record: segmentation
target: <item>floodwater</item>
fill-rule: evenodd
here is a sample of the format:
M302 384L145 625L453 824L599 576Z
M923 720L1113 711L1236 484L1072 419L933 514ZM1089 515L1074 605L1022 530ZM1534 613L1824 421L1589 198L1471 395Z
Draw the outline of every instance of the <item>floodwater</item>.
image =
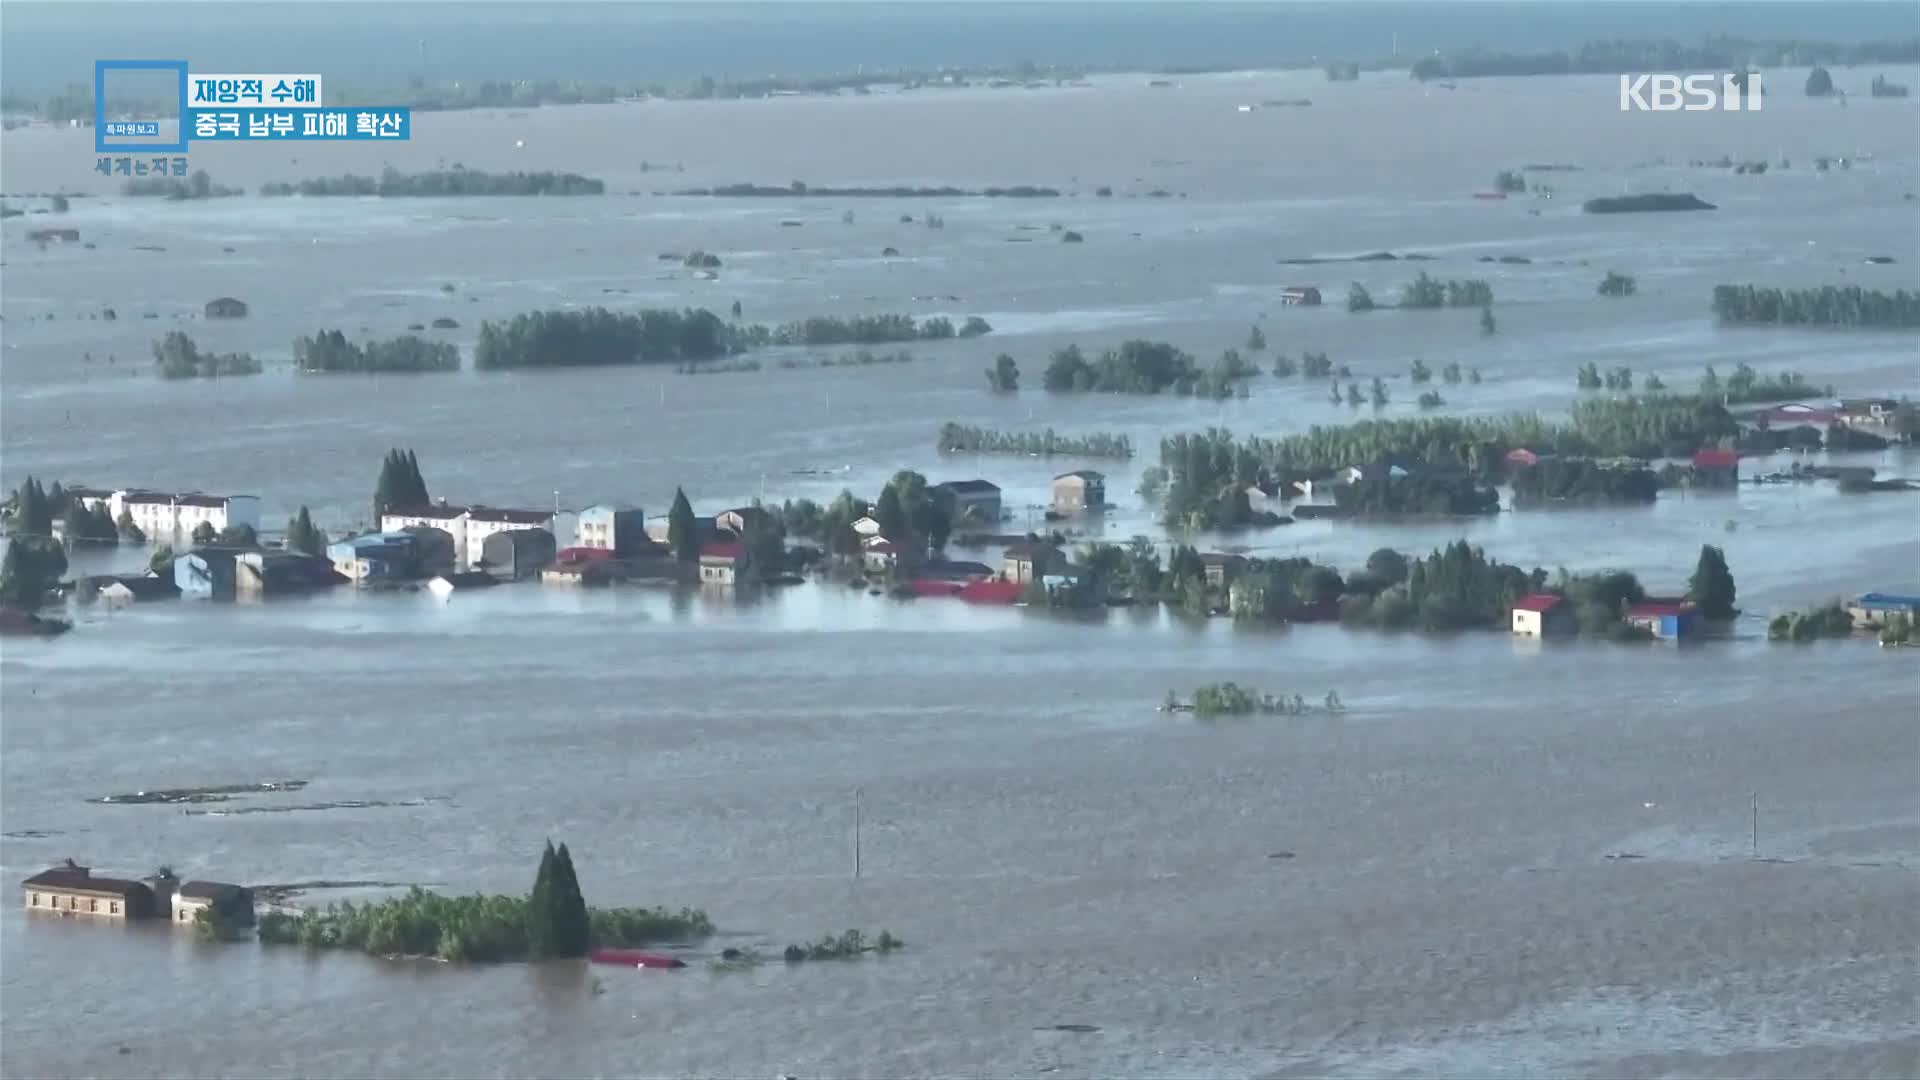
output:
M395 963L39 920L0 905L0 1064L9 1075L1771 1075L1912 1075L1919 1067L1920 814L1913 658L1857 640L1788 648L1763 641L1767 614L1920 578L1920 504L1903 495L1843 497L1824 484L1663 498L1658 505L1391 527L1320 522L1202 542L1358 564L1379 545L1419 551L1463 535L1524 566L1633 569L1651 588L1680 588L1702 542L1724 545L1748 613L1733 639L1680 649L1228 626L1125 611L1085 621L808 587L753 598L510 587L441 604L422 593L85 612L65 638L0 650L0 868L14 880L68 855L98 867L268 883L328 878L523 892L545 836L570 843L590 902L705 907L731 942L774 946L852 927L893 930L910 948L881 960L734 974ZM1799 371L1846 394L1920 392L1920 343L1912 333L1719 330L1706 311L1714 283L1916 285L1920 136L1914 103L1854 98L1844 111L1779 92L1761 114L1620 114L1610 79L1474 80L1452 92L1385 75L1333 86L1312 75L1239 75L1032 92L632 106L429 117L408 146L195 150L192 160L229 184L396 167L564 168L606 178L614 195L581 200L131 202L112 194L80 132L11 131L2 138L7 193L98 184L64 219L97 248L26 245L33 216L5 224L0 478L258 493L270 525L304 504L336 531L361 519L385 448L414 447L435 495L502 505L630 499L657 513L681 484L701 507L877 488L897 468L995 479L1020 513L1058 471L1093 463L1120 504L1107 534L1162 533L1131 491L1162 435L1217 425L1272 436L1355 417L1313 381L1261 378L1244 401L1047 396L1036 387L1049 349L1153 336L1210 358L1260 324L1274 350L1319 350L1392 388L1388 415L1414 414L1407 362L1480 367L1484 383L1440 388L1453 412L1564 411L1587 361L1689 385L1706 365ZM293 337L329 326L381 335L449 314L465 347L481 320L552 305L728 307L759 321L871 311L985 316L993 336L920 347L912 365L680 376L663 369L305 379L284 370ZM1048 183L1077 194L1056 201L698 200L653 194L702 183ZM938 455L933 434L942 422L1126 433L1142 453L1130 463ZM1164 692L1223 679L1348 703L1346 713L1207 724L1154 711ZM1474 311L1347 313L1337 300L1351 279L1387 295L1419 271L1493 281L1499 333L1482 338ZM85 802L111 792L288 778L309 786L208 809L363 801L414 805L222 815ZM259 378L169 384L149 376L148 343L171 328L270 362ZM1579 201L1624 190L1695 190L1715 214L1583 217ZM1500 167L1568 162L1553 199L1473 200ZM1002 350L1022 363L1029 390L990 396L982 372ZM1794 163L1755 177L1684 164L1721 154ZM1379 250L1433 254L1432 263L1278 264ZM699 247L724 259L712 283L654 256ZM209 325L192 316L218 294L252 304L247 321ZM1642 295L1603 302L1592 289L1607 269L1637 274ZM1274 291L1316 282L1336 303L1284 310ZM1920 473L1911 451L1855 456L1893 475ZM1300 96L1309 108L1236 108ZM897 222L932 210L945 229Z

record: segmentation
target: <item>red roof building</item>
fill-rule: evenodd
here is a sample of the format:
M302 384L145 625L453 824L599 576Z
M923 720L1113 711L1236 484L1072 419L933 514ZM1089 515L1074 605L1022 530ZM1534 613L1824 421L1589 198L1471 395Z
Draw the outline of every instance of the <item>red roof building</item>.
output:
M1693 467L1700 468L1737 469L1739 456L1735 450L1699 450L1693 457Z
M702 546L699 552L700 560L727 560L738 561L744 558L746 553L744 544L736 542L711 542Z
M1571 632L1574 627L1573 607L1559 594L1535 593L1522 596L1514 602L1511 613L1511 630L1515 635L1531 637L1546 637L1559 632Z
M1658 600L1660 601L1647 601L1630 606L1627 613L1629 618L1653 618L1679 615L1686 611L1690 610L1690 606L1680 601Z

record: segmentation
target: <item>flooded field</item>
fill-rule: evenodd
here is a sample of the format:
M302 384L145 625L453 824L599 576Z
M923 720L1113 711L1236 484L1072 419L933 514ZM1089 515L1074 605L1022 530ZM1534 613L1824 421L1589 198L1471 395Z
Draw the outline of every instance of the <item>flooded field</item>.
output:
M1136 611L1078 620L809 586L753 597L506 587L478 595L336 595L258 605L165 604L80 614L72 634L0 649L0 875L12 882L68 855L108 871L315 884L301 902L376 895L387 884L523 893L545 837L570 844L590 903L705 907L722 931L699 955L884 925L910 944L885 959L719 974L393 963L39 919L0 908L0 1064L9 1075L1599 1075L1908 1076L1920 1068L1920 837L1913 657L1857 641L1769 645L1766 614L1920 579L1920 501L1908 494L1841 496L1828 484L1665 496L1652 508L1510 513L1468 523L1310 524L1196 541L1357 565L1377 546L1421 552L1464 535L1504 562L1622 570L1678 590L1703 542L1724 545L1747 612L1732 639L1679 649L1380 634L1320 625L1266 633ZM1484 80L1426 89L1396 73L1331 85L1316 74L1097 79L1091 88L439 114L404 147L194 150L193 162L231 185L396 167L557 168L607 179L609 195L584 199L127 201L95 174L86 133L28 130L0 135L7 193L101 183L62 220L96 247L25 243L34 216L5 222L0 477L259 494L269 528L305 504L332 531L364 520L382 453L413 447L435 495L505 505L633 500L657 514L681 484L701 507L875 490L897 469L995 480L1020 514L1060 471L1093 463L1120 504L1105 533L1170 538L1133 490L1164 435L1216 426L1274 436L1375 414L1328 404L1324 382L1262 376L1242 401L1042 393L1048 351L1164 338L1208 361L1259 324L1274 351L1320 351L1394 391L1385 416L1415 415L1409 361L1480 368L1482 384L1441 387L1452 413L1564 412L1589 361L1691 386L1707 366L1800 372L1847 395L1920 393L1915 334L1719 329L1706 308L1718 282L1914 289L1920 281L1920 127L1914 102L1856 99L1842 112L1785 92L1756 115L1619 114L1610 78ZM905 365L682 375L663 368L307 378L287 370L292 338L328 327L385 337L445 315L468 358L481 321L548 306L731 306L753 321L883 312L987 318L991 336L916 346ZM658 191L738 182L1048 184L1071 194L1051 200L691 199ZM1129 463L939 455L933 436L943 422L1128 435L1141 454ZM1346 701L1345 714L1206 723L1154 711L1166 691L1223 680ZM1482 337L1476 311L1344 311L1350 280L1388 296L1419 272L1492 281L1499 332ZM258 377L169 383L152 377L150 342L171 328L268 361ZM1623 191L1693 191L1721 208L1700 214L1583 216L1581 200ZM1476 200L1499 169L1560 162L1553 199ZM992 396L983 373L1000 351L1018 359L1027 390ZM655 256L698 247L724 260L713 282ZM1793 162L1755 177L1685 163L1725 156ZM1610 302L1593 294L1607 270L1636 274L1642 295ZM223 294L252 306L246 320L209 325L196 314ZM1379 251L1432 255L1433 262L1281 263ZM1845 459L1916 477L1920 457L1893 451ZM1317 283L1333 303L1283 309L1279 287ZM865 814L859 880L851 877L855 791ZM128 549L75 568L134 566ZM1302 97L1311 108L1237 108Z

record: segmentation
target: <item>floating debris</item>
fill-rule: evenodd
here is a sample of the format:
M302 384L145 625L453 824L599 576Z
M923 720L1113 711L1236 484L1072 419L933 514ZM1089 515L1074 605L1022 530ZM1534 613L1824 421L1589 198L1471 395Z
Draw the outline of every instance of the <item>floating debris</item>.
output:
M18 839L34 839L47 838L65 834L59 830L22 829L0 833L0 836Z
M198 803L228 801L231 796L239 795L301 790L309 781L301 779L174 789L166 789L109 795L88 799L91 803L110 804Z
M321 879L317 880L255 886L253 890L257 897L268 903L284 903L309 891L357 889L400 889L416 887L428 888L435 887L434 883L421 883L372 880L342 880Z
M1050 1031L1074 1033L1097 1033L1102 1029L1096 1025L1074 1023L1058 1024L1035 1027L1035 1031Z

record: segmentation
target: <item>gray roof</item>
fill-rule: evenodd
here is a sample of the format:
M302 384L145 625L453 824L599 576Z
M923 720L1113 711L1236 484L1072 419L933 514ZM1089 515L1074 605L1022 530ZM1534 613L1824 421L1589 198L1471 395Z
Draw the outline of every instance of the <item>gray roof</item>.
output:
M246 888L235 884L196 880L192 880L181 884L175 895L190 899L206 900L215 903L226 903L250 893Z

